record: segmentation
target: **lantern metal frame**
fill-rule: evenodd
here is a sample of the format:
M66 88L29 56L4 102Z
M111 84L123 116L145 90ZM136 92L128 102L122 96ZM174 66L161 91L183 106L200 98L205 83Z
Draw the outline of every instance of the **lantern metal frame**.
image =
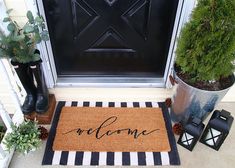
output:
M194 117L195 118L190 117L186 124L185 123L184 129L177 142L180 145L191 151L192 151L200 137L203 130L205 126L202 122L202 120L198 118Z
M219 111L220 110L215 110L210 119L201 137L200 142L218 151L229 133L231 127L234 119L229 112L225 110Z

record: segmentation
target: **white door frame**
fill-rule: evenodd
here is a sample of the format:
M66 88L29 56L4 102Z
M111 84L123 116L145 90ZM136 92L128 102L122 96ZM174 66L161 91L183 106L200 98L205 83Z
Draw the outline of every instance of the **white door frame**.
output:
M196 6L197 0L179 0L179 2L175 20L170 46L169 50L168 55L167 65L165 71L164 79L166 79L166 88L171 88L172 86L170 81L168 77L169 77L170 73L171 75L173 71L173 66L175 61L176 55L175 53L177 45L177 40L184 25L190 18L191 13L195 6Z
M49 88L53 88L55 86L65 86L96 87L163 87L170 88L171 86L168 76L172 73L172 68L174 63L175 57L175 51L177 44L177 39L181 30L183 25L187 22L190 16L192 10L195 6L197 0L179 0L179 3L177 9L175 21L173 29L171 41L169 49L165 72L162 80L154 80L162 84L158 84L154 82L149 82L144 79L139 82L134 83L130 82L130 83L126 82L124 83L116 81L115 83L112 83L112 80L104 78L104 82L100 83L95 82L95 79L87 78L85 82L71 80L69 79L64 79L61 83L61 79L58 79L51 45L50 41L48 42L43 42L38 45L39 50L40 49L43 61L43 66L46 78L47 83ZM26 4L28 9L32 11L34 14L38 13L46 19L43 5L42 0L26 0ZM145 83L145 81L148 82L149 83Z
M37 47L40 51L40 54L43 61L43 63L42 63L45 76L48 88L53 88L56 84L57 79L57 75L55 65L52 49L50 41L46 41L48 42L41 42L41 43L37 45ZM31 12L35 15L37 14L42 15L46 22L45 12L44 14L44 8L41 0L40 1L34 0L25 0L27 9L33 11ZM46 28L48 29L47 25L47 21L46 24Z

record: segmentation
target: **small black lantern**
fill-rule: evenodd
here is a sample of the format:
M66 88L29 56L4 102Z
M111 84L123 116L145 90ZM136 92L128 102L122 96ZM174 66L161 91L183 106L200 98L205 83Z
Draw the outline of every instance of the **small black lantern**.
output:
M215 110L206 127L205 131L204 131L200 140L200 142L218 151L222 144L226 138L229 132L234 119L230 114L228 111L222 110L221 112L217 110Z
M198 118L194 117L195 118L190 117L186 124L185 124L183 132L180 136L178 141L177 143L189 150L192 151L197 142L198 141L205 126L202 122L202 120Z

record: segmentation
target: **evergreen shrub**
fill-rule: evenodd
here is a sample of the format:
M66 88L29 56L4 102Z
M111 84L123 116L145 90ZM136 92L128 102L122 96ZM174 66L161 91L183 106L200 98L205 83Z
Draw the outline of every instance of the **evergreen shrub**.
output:
M210 82L217 81L223 78L227 77L232 74L234 70L234 66L233 62L235 58L235 0L198 0L197 6L192 13L190 21L185 25L182 31L178 40L178 45L176 51L176 66L180 68L181 73L186 74L190 77L192 83L201 82Z

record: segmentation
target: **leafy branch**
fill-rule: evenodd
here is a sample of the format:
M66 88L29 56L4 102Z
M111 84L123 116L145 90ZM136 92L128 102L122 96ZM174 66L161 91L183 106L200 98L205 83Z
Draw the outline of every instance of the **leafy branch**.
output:
M34 17L31 11L28 11L26 15L28 20L26 24L21 28L17 23L17 22L13 20L9 17L3 18L3 22L7 23L7 29L9 33L8 35L4 34L4 32L0 31L0 57L3 57L12 59L15 61L22 63L26 63L30 62L37 61L40 59L40 55L36 53L34 53L36 45L37 44L43 41L48 41L49 39L48 31L45 28L45 22L42 16L38 16ZM8 14L13 10L8 10L7 13Z
M12 128L12 132L8 133L6 136L4 141L2 142L5 144L8 151L15 148L15 150L21 153L26 154L30 151L37 148L40 144L41 141L39 137L40 133L40 131L38 128L37 122L35 122L28 120L26 120L18 126L13 124L11 127Z

